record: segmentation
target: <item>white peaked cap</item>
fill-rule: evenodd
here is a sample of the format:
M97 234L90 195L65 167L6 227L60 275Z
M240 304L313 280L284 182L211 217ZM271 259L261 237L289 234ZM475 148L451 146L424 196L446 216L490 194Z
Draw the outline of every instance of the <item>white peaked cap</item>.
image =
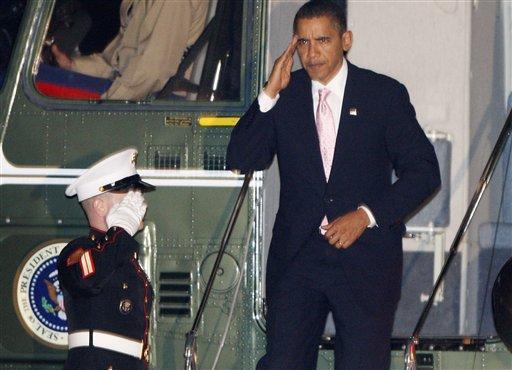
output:
M142 181L136 170L136 166L137 150L134 148L128 148L110 155L97 162L87 170L70 185L66 189L65 194L69 197L77 195L79 202L106 192L126 188L132 186L146 191L153 190L155 187Z

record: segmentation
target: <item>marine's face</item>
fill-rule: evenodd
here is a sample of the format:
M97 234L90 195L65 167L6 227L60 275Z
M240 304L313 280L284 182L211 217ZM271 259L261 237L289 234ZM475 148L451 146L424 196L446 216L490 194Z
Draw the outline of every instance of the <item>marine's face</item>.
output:
M296 30L297 41L297 51L302 64L311 79L319 82L325 85L335 76L342 66L344 53L350 49L352 42L352 33L349 31L341 32L331 17L326 16L298 19Z

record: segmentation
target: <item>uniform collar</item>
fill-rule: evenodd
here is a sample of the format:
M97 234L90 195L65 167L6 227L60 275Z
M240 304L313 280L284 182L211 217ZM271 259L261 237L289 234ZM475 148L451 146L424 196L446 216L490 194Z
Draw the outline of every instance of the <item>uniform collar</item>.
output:
M94 241L100 240L101 239L105 236L106 232L93 227L90 227L89 234L89 238Z

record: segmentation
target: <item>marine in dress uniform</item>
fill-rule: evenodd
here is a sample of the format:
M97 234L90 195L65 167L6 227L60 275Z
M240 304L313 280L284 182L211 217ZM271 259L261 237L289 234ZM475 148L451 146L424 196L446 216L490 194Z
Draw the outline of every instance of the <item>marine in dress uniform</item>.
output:
M148 369L149 349L148 343L149 319L153 295L151 284L137 261L139 245L133 236L142 226L142 221L147 207L141 192L153 190L153 186L142 181L135 168L136 149L127 149L112 155L95 164L66 189L66 196L77 196L87 216L90 227L89 235L72 240L60 254L58 264L59 280L63 288L65 309L68 317L69 345L68 358L64 368L76 370L85 369L89 370L104 369L127 370Z

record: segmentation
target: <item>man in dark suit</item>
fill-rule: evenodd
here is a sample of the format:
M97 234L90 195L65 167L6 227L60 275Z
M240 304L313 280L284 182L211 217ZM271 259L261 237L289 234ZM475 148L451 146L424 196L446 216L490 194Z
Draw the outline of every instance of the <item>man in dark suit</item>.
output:
M433 148L418 123L405 87L393 79L352 65L343 57L352 44L352 33L346 29L346 17L343 10L331 2L322 0L305 3L295 16L293 38L282 56L277 59L265 88L233 130L227 156L229 168L244 171L266 169L277 153L281 184L280 201L267 263L267 353L258 364L258 369L314 369L327 314L332 311L336 327L335 354L335 369L377 370L390 368L390 340L394 316L400 294L402 267L402 235L405 230L403 220L440 186L438 163ZM295 50L304 68L291 73ZM391 184L392 168L399 179Z

